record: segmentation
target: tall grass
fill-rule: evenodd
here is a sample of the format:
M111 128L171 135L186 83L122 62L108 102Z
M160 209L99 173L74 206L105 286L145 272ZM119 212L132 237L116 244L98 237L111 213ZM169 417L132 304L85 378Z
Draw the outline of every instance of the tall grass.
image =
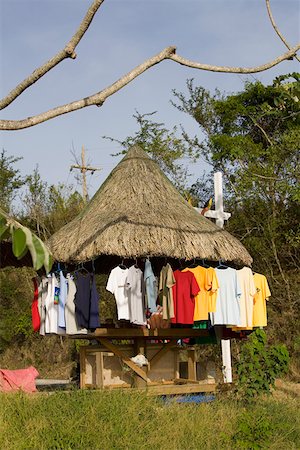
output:
M156 449L176 450L209 449L296 449L300 449L300 424L297 401L293 399L279 401L268 399L246 408L233 401L216 401L204 404L190 404L164 403L160 398L146 397L143 393L84 391L75 391L70 393L58 392L50 395L44 394L31 395L19 394L0 395L0 450L94 450L127 449L131 450Z

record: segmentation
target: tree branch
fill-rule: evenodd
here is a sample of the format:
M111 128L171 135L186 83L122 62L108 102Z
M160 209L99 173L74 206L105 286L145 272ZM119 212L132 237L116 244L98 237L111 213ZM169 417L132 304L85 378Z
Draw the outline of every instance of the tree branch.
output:
M89 27L97 11L104 1L105 0L94 0L92 4L89 8L79 27L71 39L62 50L44 64L38 68L29 76L19 84L4 98L0 102L0 110L3 109L13 102L22 92L39 80L43 76L62 61L67 58L75 59L76 57L75 49Z
M266 5L268 14L273 28L281 40L288 49L291 49L291 47L288 43L284 37L281 33L276 24L273 17L270 5L270 0L266 0ZM295 54L295 58L300 62L300 58Z
M300 43L298 45L292 48L287 52L271 61L265 64L255 67L245 68L239 67L217 66L199 63L194 61L188 60L176 54L173 55L169 58L182 65L197 69L215 72L232 73L239 73L243 74L256 73L264 71L273 67L285 60L292 59L300 48Z
M108 87L97 93L79 100L57 107L40 114L21 120L0 120L0 130L17 130L30 127L67 113L75 111L93 105L102 106L106 99L124 87L148 69L166 59L172 60L182 65L202 70L206 70L214 72L241 73L254 73L266 70L276 65L285 60L292 58L300 48L300 43L290 50L272 61L263 65L251 68L215 66L203 64L187 60L176 54L176 47L172 46L166 48L156 55L148 59L125 75Z

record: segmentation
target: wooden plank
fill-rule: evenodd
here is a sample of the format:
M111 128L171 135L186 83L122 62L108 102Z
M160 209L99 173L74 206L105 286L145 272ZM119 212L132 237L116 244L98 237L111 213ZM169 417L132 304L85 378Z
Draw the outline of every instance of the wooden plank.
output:
M99 337L107 337L107 338L124 340L128 339L132 339L140 337L147 339L159 338L164 339L178 339L183 338L194 337L209 336L208 330L195 329L187 328L186 329L182 328L159 329L151 330L144 328L97 328L94 333L90 333L86 335L77 335L67 336L71 339L76 339L93 340Z
M150 371L151 369L151 367L157 363L168 351L176 345L176 341L172 341L166 344L150 359L149 364L150 362L149 369Z
M215 392L216 388L215 384L189 384L185 385L171 385L149 386L146 391L148 395L166 395L181 394L198 393L202 393Z
M102 352L96 352L96 384L98 388L103 388L104 381L103 380L103 356Z
M130 367L134 372L147 382L150 381L145 372L128 357L125 355L123 353L117 346L113 344L106 338L101 338L99 339L103 346L104 346L111 351L116 355L120 357L124 363Z

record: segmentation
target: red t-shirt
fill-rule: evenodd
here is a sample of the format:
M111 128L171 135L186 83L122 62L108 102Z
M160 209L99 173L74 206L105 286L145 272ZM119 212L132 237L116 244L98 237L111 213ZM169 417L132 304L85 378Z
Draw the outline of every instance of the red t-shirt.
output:
M34 290L34 296L33 298L31 310L32 310L32 323L33 329L36 333L37 332L40 330L40 316L38 308L38 284L36 278L33 278Z
M175 316L171 321L172 323L185 324L194 324L194 313L195 301L194 297L199 293L200 289L193 273L188 271L186 272L182 272L177 269L174 273L175 280L176 282L172 289L173 291L174 314Z

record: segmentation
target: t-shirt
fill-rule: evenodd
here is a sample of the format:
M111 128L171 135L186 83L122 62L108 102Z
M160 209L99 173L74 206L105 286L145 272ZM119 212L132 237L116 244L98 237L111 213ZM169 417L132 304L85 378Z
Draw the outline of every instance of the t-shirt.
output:
M144 279L145 287L147 298L147 305L151 313L156 311L157 289L157 281L152 269L151 262L147 258L145 262L144 275Z
M199 286L200 290L195 299L194 321L208 320L208 314L210 311L215 311L216 293L217 288L218 290L218 283L217 279L216 274L213 268L208 269L201 266L198 266L194 268L186 268L182 272L189 271L193 273Z
M194 320L195 298L199 291L199 287L197 282L193 273L189 271L181 272L177 269L174 273L174 277L176 282L172 289L173 291L174 316L171 320L172 323L185 324L193 324Z
M128 292L125 288L128 271L128 269L123 269L118 266L112 269L107 282L106 289L110 292L115 296L117 308L118 316L119 320L123 319L125 320L129 320Z
M129 313L129 318L130 322L139 325L146 325L145 308L143 298L143 274L141 270L133 265L128 270L126 281L126 289L128 297Z
M239 327L251 328L253 325L253 311L254 297L256 293L256 287L255 289L254 279L252 271L249 267L244 267L237 271L238 278L240 285L241 289L240 306L240 320Z
M65 304L67 296L67 281L62 271L60 271L60 291L59 295L58 312L58 326L62 328L66 328L65 317Z
M67 277L68 283L68 292L65 307L66 333L70 335L75 334L87 334L87 328L80 328L77 323L75 309L75 305L74 301L76 292L76 285L73 278L68 273Z
M89 328L90 308L90 297L91 279L91 275L88 273L84 274L79 272L77 273L75 278L76 288L75 301L74 299L75 305L76 319L79 327L84 328Z
M267 280L265 276L261 274L255 273L254 276L254 282L256 289L256 293L254 298L253 315L253 327L263 327L267 326L267 314L266 301L271 295Z
M216 310L216 305L217 291L219 287L219 285L216 273L214 268L213 267L209 267L208 269L207 267L207 278L206 287L208 291L208 311L211 312L215 312Z
M38 280L35 278L33 278L34 290L34 294L31 307L32 315L32 321L33 331L38 332L40 328L40 316L38 304L39 288Z
M230 325L237 326L240 322L240 310L239 299L241 294L241 290L236 270L229 267L225 269L215 269L219 284L219 288L217 292L216 309L216 313L210 313L212 325Z
M48 286L47 295L45 299L45 333L53 333L57 334L58 330L58 303L55 299L55 291L57 292L59 284L54 274L48 276Z
M100 327L99 312L99 296L97 291L94 273L91 277L90 299L90 307L89 324L89 328L93 330L99 327Z
M160 297L160 303L163 308L163 319L166 320L170 319L174 317L174 313L173 296L172 287L174 286L175 282L173 271L169 263L167 263L162 269L160 273L159 287Z
M43 276L39 286L38 304L39 308L40 320L40 335L45 335L45 323L46 317L45 300L47 296L48 292L48 278Z

